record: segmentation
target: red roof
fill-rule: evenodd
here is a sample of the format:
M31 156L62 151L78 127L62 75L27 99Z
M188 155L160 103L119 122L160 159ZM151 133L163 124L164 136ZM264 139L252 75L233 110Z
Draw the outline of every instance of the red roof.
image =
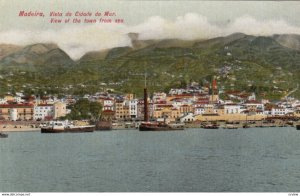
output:
M169 104L154 104L158 107L173 107L173 105Z
M169 101L174 101L181 102L183 100L180 98L174 98Z
M239 97L244 98L246 98L250 96L246 94L241 94L243 95L239 95Z
M38 104L38 106L53 106L53 104Z
M161 100L163 101L159 101L155 103L162 104L166 104L168 102Z
M193 97L195 95L191 94L179 94L177 95L174 96L178 98L181 97Z
M197 100L201 101L202 100L209 100L209 97L199 97Z
M28 107L33 107L33 104L0 104L0 108L13 108Z
M198 101L193 104L195 105L200 104L201 105L210 103L209 102L209 100L204 100L202 101Z
M195 93L195 96L200 97L204 97L208 95L208 93Z
M35 97L33 96L26 96L21 98L25 99L35 99Z
M179 107L188 107L190 106L185 104L181 106Z

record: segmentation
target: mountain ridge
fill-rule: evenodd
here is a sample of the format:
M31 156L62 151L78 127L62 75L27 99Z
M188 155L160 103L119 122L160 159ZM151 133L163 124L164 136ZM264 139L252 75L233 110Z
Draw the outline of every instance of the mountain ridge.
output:
M237 33L222 37L218 37L206 40L183 40L173 39L151 40L139 40L138 34L130 33L132 45L127 47L119 47L98 51L88 52L75 62L68 55L55 44L35 44L26 46L11 53L0 60L0 70L5 73L14 69L16 73L21 70L25 71L28 83L37 83L38 78L43 84L36 87L40 89L50 86L60 89L66 89L75 94L107 88L111 88L121 92L131 92L139 94L143 90L143 76L146 72L150 80L148 84L151 91L166 91L173 87L182 87L193 81L203 84L207 83L214 75L218 80L221 89L234 89L250 91L254 91L258 94L266 91L269 97L277 98L284 94L284 91L295 86L299 82L300 74L300 51L297 47L297 39L300 44L300 35L286 35L256 36ZM66 86L75 86L80 84L83 86L88 85L89 89L78 87L69 90ZM16 78L8 76L11 81L16 81L16 86L21 86ZM35 73L35 80L31 79L31 71Z

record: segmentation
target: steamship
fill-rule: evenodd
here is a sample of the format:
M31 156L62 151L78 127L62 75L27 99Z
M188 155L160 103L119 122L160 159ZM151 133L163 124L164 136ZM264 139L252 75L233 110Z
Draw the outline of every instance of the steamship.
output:
M44 127L41 128L41 133L71 133L88 132L93 132L95 129L95 125L78 126L72 125L74 124L67 122L69 121L51 121L48 126Z

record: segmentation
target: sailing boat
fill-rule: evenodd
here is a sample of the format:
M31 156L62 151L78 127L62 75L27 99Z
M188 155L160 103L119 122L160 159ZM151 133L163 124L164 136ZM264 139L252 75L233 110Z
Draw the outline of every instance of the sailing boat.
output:
M146 85L146 77L145 75L145 80L144 97L144 122L141 123L139 127L139 131L165 131L180 130L184 130L184 126L182 125L172 125L168 124L165 122L151 122L149 121L148 112L148 95Z

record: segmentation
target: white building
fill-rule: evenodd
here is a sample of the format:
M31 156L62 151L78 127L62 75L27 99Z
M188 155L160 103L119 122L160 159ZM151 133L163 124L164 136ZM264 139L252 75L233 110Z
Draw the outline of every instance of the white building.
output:
M214 113L215 115L217 113L217 109L215 108L213 104L205 104L204 107L205 112L203 113L209 113L210 114Z
M248 100L253 101L257 100L256 99L256 97L255 93L251 93L253 94L249 96L248 99Z
M243 110L241 105L233 104L226 104L228 105L224 105L224 113L227 114L237 114L241 113L244 109Z
M276 116L280 116L285 115L291 112L293 112L288 109L283 107L275 107L271 109L271 115Z
M184 89L170 89L169 93L170 95L183 94L181 93L186 92L186 90Z
M53 117L54 113L54 109L53 105L49 104L41 104L34 107L34 120L45 120L45 117Z
M262 103L260 103L256 101L248 101L243 105L249 110L260 110L264 111L264 104Z
M7 100L3 98L0 98L0 104L7 104Z
M16 121L18 118L18 113L16 108L11 108L10 110L9 108L10 120L12 121Z
M203 107L195 107L194 110L194 114L197 115L201 115L205 113L205 108Z
M154 102L161 101L165 101L167 96L166 93L165 93L157 92L159 93L155 93L154 92L153 97Z
M136 118L137 116L138 110L137 106L138 102L138 99L131 99L133 100L129 100L129 114L131 118Z
M180 118L180 122L184 123L185 122L191 122L195 121L195 118L193 113L189 113L185 115Z
M106 110L112 110L113 112L114 108L114 100L109 98L107 98L103 100L103 111Z
M264 109L263 114L268 116L272 114L272 111L268 109L269 110L265 110Z
M15 102L18 103L23 103L24 101L21 97L17 96L15 98Z
M171 104L172 104L174 108L178 108L182 106L183 105L184 105L183 101L180 99L176 99L172 101Z

